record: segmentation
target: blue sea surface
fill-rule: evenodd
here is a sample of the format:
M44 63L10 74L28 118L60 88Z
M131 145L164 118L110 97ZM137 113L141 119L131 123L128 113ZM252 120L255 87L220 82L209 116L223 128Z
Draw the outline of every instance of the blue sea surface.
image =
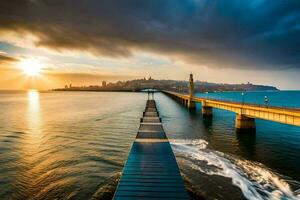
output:
M265 97L267 97L268 101L268 105L275 106L284 107L299 108L300 106L300 92L298 91L281 91L271 90L269 91L250 91L228 92L219 92L203 93L199 93L195 94L195 96L223 100L238 102L250 103L262 105L266 105L265 101Z
M247 199L300 199L300 153L300 127L289 125L258 119L256 119L256 134L237 133L235 129L235 113L219 109L213 109L213 117L209 119L202 117L201 108L201 103L197 103L196 107L196 111L189 111L179 103L165 98L159 98L158 102L161 113L166 114L164 118L164 124L165 128L169 134L168 137L173 140L172 144L179 162L182 170L190 179L193 185L201 189L205 188L205 193L210 195L219 199L227 199L229 198L224 191L231 193L230 199L237 199L241 198L226 184L215 180L215 176L221 176L229 178L232 184L239 187ZM280 106L292 108L300 108L300 91L254 91L252 92L244 92L244 98L240 92L197 93L196 96L229 101L251 103L265 105L265 95L270 100L268 105L275 106ZM205 181L205 185L200 183Z
M40 92L34 91L0 91L0 199L90 199L108 178L121 171L137 131L147 98L147 93L122 92ZM235 132L235 114L228 111L213 109L213 119L208 120L202 117L201 104L197 104L197 110L190 111L180 104L162 93L155 93L155 98L165 130L171 142L180 169L188 187L210 199L300 199L300 127L293 126L256 119L256 134L239 134ZM264 104L264 97L268 96L270 105L278 106L299 107L300 91L266 91L264 92L245 92L244 97L245 102ZM195 95L234 101L242 101L240 92L221 92Z

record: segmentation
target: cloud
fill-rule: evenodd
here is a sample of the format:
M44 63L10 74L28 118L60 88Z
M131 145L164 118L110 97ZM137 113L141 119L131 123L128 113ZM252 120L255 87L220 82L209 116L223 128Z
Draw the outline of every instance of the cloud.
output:
M217 68L260 69L266 70L300 68L300 0L273 1L271 5L268 0L247 0L243 1L237 0L153 0L149 1L133 0L88 0L84 1L78 0L12 0L2 2L0 6L0 32L12 31L22 35L30 34L34 36L33 42L35 46L42 47L58 51L81 51L91 53L98 56L127 57L139 51L146 51L164 55L195 65Z
M52 78L54 78L59 79L64 81L64 83L72 83L84 85L93 84L99 83L97 84L100 85L103 80L110 81L126 80L130 79L137 78L136 76L126 75L121 75L103 74L97 73L99 74L91 73L79 73L63 72L59 72L61 73L55 72L57 73L46 73L45 76Z
M0 52L0 64L9 64L14 63L19 61L19 58L15 57L12 56L2 52Z
M14 70L14 64L20 61L20 58L15 56L9 55L4 52L1 52L0 50L0 71L1 77L2 79L5 75L4 76L4 71L10 71Z

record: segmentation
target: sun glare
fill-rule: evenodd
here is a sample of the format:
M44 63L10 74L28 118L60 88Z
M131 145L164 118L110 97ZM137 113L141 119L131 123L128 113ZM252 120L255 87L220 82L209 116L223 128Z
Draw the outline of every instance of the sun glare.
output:
M36 76L40 74L42 69L42 66L39 60L35 59L25 59L27 60L23 60L20 64L20 66L24 73L25 74L29 76Z

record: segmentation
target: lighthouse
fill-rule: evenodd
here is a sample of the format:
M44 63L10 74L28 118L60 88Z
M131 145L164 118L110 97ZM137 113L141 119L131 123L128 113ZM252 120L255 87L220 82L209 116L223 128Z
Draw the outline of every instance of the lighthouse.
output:
M191 72L189 80L189 94L191 98L194 94L194 84L193 79L193 75Z
M195 109L196 107L196 105L194 101L192 101L192 97L194 96L194 86L193 75L191 72L189 80L189 94L188 105L187 105L189 109Z

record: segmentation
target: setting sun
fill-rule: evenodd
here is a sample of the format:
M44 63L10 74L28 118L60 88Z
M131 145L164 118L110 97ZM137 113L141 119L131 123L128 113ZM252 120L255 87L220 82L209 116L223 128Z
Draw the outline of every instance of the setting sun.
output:
M39 75L42 69L42 65L39 60L35 59L25 59L27 60L23 60L20 64L20 66L24 73L25 74L29 76L34 76Z

